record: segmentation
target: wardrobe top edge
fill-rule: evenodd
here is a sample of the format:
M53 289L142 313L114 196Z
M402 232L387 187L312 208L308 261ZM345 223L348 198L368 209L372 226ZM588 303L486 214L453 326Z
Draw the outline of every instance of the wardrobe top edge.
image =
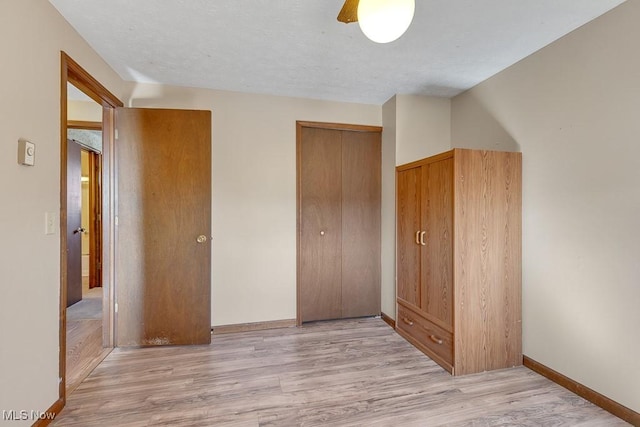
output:
M396 171L398 172L435 162L459 156L463 153L467 153L480 152L490 154L510 155L516 157L522 157L522 152L489 150L472 149L458 148L454 148L454 149L421 159L411 162L396 166Z

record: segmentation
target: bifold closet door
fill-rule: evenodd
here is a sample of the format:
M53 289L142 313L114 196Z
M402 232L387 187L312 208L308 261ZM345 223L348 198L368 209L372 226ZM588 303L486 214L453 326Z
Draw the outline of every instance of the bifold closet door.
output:
M299 196L300 200L299 227L299 270L298 283L300 322L311 321L377 315L380 311L380 165L381 148L380 132L367 132L308 127L301 127L299 143Z
M301 210L300 229L300 309L303 322L317 320L341 318L342 314L342 267L341 263L342 253L342 170L341 165L342 161L341 136L339 131L304 127L302 131L301 145L300 184Z
M341 131L342 141L342 291L342 318L379 315L380 309L381 205L381 142L380 133Z

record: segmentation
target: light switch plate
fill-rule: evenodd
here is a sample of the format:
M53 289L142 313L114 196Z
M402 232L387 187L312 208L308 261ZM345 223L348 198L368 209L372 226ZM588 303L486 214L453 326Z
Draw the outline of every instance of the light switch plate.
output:
M33 166L35 162L35 144L27 140L23 139L19 139L18 144L18 163L21 165Z
M45 233L46 235L50 235L55 234L56 230L56 216L55 212L46 212L45 215Z

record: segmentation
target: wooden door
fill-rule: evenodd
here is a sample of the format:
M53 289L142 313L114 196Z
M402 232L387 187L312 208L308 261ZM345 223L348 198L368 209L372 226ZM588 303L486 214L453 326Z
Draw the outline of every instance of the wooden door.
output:
M381 141L379 132L360 132L340 131L342 143L342 265L342 317L347 318L379 315L380 311L381 203Z
M298 318L301 322L378 315L380 311L380 261L381 135L379 128L359 128L353 131L346 126L340 126L317 124L307 127L299 123L299 235Z
M67 223L67 299L66 303L68 307L82 299L82 258L81 241L83 233L81 222L82 197L81 192L81 146L73 140L67 139L67 148Z
M421 297L421 276L420 272L421 262L421 246L420 241L422 229L421 218L421 201L422 167L416 167L397 172L397 268L397 298L416 307L420 307Z
M121 109L116 110L117 144L117 199L116 288L117 319L116 340L118 346L206 344L210 343L211 200L211 113L207 111L140 109Z
M89 231L89 288L102 287L102 189L101 172L102 157L99 153L90 151L89 156Z
M421 297L421 308L425 311L451 328L453 324L453 157L427 164L423 169L422 198L423 202L422 217L422 222L425 233L423 240L425 244L422 250L422 275L423 291Z
M300 202L301 206L299 259L300 265L299 289L301 321L305 322L309 321L342 318L342 193L342 153L340 132L335 130L303 127L300 146Z

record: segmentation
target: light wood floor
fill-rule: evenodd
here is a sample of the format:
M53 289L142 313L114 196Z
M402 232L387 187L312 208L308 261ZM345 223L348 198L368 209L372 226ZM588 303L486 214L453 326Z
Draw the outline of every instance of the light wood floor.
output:
M68 394L80 385L81 381L88 376L91 371L99 362L94 361L103 353L102 342L102 320L75 320L67 323L67 353L66 389Z
M624 422L524 367L462 377L452 377L399 336L379 318L309 324L304 327L213 336L212 346L115 349L69 397L67 405L56 422L57 426L372 426L624 426Z
M102 288L88 289L88 278L83 277L83 300L75 305L67 308L66 353L66 390L68 394L77 388L80 384L111 350L102 347L102 310L100 304L89 304L90 310L84 309L78 314L74 314L72 310L78 310L78 306L91 299L101 303Z

